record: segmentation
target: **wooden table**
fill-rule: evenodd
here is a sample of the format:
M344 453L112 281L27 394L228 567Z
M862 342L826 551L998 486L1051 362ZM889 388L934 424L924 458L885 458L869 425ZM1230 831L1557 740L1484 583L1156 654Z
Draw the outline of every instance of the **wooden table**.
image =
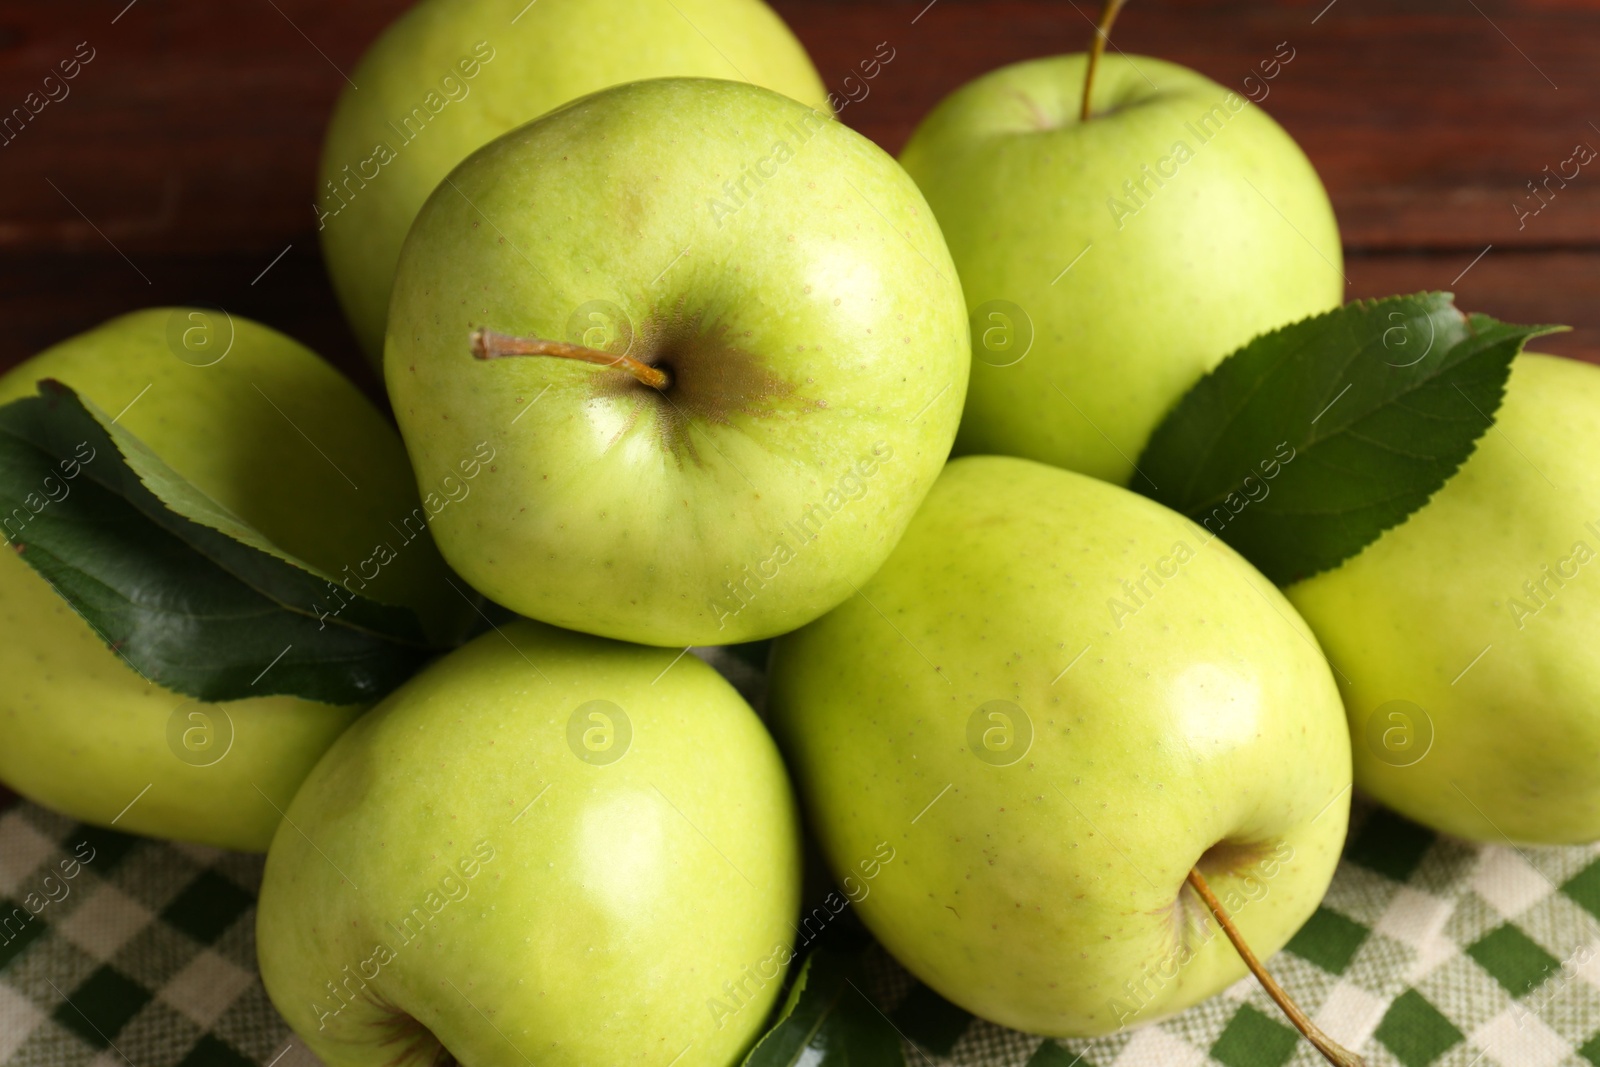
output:
M340 317L320 264L310 204L323 125L348 69L407 0L112 0L66 5L6 0L0 8L0 109L13 108L84 41L94 54L59 103L51 103L0 154L0 368L125 310L158 303L207 302L262 320L301 339L377 391ZM1574 333L1538 342L1544 348L1600 362L1600 160L1554 191L1537 215L1520 218L1514 204L1534 205L1527 186L1570 158L1580 142L1600 148L1600 4L1587 0L1136 0L1123 15L1114 40L1124 50L1170 58L1235 87L1285 41L1296 56L1271 85L1264 105L1306 149L1329 188L1343 230L1352 298L1431 288L1453 288L1463 306L1515 321L1569 323ZM894 152L917 121L943 94L986 70L1025 57L1082 49L1091 35L1091 0L774 0L833 87L883 40L897 56L842 118Z
M62 60L91 53L63 100L52 103L0 150L0 369L110 317L145 305L216 303L289 332L346 370L376 397L382 390L355 348L322 271L310 208L319 147L330 107L364 49L409 0L92 0L70 4L0 0L0 117L21 103ZM1600 150L1600 0L1135 0L1116 28L1119 48L1182 62L1234 87L1286 41L1296 57L1271 84L1264 106L1304 146L1330 191L1344 235L1350 298L1438 288L1454 289L1463 307L1517 322L1567 322L1575 332L1539 341L1539 347L1600 363L1600 160L1560 187L1533 217L1529 188L1585 144ZM1083 49L1091 35L1092 0L771 0L811 52L831 89L885 41L896 57L843 120L895 153L936 100L979 73L1022 58Z

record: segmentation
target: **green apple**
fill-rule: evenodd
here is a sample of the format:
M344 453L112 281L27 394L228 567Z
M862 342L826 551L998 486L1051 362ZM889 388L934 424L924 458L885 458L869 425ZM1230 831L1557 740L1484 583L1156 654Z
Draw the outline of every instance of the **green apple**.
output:
M799 627L848 597L884 560L945 461L959 417L971 357L959 284L936 224L914 185L889 155L821 112L747 83L667 78L621 86L580 100L477 151L431 197L410 233L396 280L384 371L391 400L423 491L482 441L499 455L468 498L435 517L432 530L448 562L485 595L526 616L604 636L680 647L756 640Z
M1571 843L1600 840L1600 546L1600 474L1593 461L1600 444L1600 369L1573 361L1527 353L1516 358L1502 407L1467 462L1424 507L1341 566L1290 587L1288 595L1314 630L1340 676L1351 734L1357 786L1414 820L1458 836L1494 842Z
M269 852L259 903L257 940L262 981L284 1017L328 1067L371 1067L402 1062L554 1067L630 1064L723 1067L735 1063L759 1032L791 956L801 879L798 817L784 767L759 718L716 672L696 658L518 622L471 642L409 681L344 734L307 778Z
M0 377L0 404L33 394L40 378L59 379L114 417L184 477L288 552L334 575L370 561L376 542L394 545L398 556L371 578L371 597L416 608L439 639L460 628L465 607L426 532L401 441L379 412L337 371L296 342L254 322L199 308L136 311L55 346ZM263 852L298 783L358 711L278 696L200 704L140 677L16 552L5 551L0 563L0 780L23 795L93 824L231 848ZM0 516L7 540L27 544L31 505ZM71 495L73 482L63 477L39 488L39 511ZM106 456L84 463L78 477L90 477Z
M1254 103L1186 68L1146 57L1105 56L1099 69L1090 121L1079 121L1086 60L1082 54L1027 61L987 74L950 94L918 127L900 157L938 217L961 277L972 318L974 369L956 452L1015 454L1124 484L1156 423L1202 374L1255 335L1342 303L1340 240L1327 196L1308 160L1286 133Z
M1266 579L1206 531L1147 499L1089 477L1011 457L970 457L951 462L882 570L851 601L775 645L769 711L831 868L844 873L886 841L896 852L859 905L862 921L908 969L943 996L989 1021L1031 1032L1073 1038L1100 1035L1180 1011L1241 978L1246 967L1184 888L1190 868L1197 866L1260 956L1276 952L1315 909L1333 875L1346 831L1350 782L1349 743L1333 678L1309 631Z
M323 149L315 209L328 271L354 332L374 363L381 362L390 289L405 236L426 198L455 165L480 146L570 100L621 82L675 75L747 80L826 109L825 93L811 61L780 18L758 0L423 0L387 29L356 68L334 111Z

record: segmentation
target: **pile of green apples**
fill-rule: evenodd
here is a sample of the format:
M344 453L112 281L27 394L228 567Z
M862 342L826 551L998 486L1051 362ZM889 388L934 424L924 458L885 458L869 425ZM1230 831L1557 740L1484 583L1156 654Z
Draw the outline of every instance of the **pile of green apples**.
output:
M1344 843L1353 786L1436 830L1485 841L1572 842L1600 838L1599 527L1600 371L1568 360L1518 355L1493 429L1432 500L1342 564L1281 589L1211 531L1139 493L1138 458L1161 420L1205 374L1254 337L1341 305L1340 241L1328 198L1305 155L1257 105L1188 69L1136 56L1072 55L1018 63L958 88L921 123L898 161L847 127L798 42L760 0L422 0L372 46L330 122L316 212L329 271L354 332L383 373L394 422L318 356L267 327L199 307L138 311L53 347L0 378L0 403L27 402L53 381L105 418L103 444L63 439L55 475L5 499L8 551L0 565L0 781L83 821L268 856L257 918L260 970L275 1006L326 1064L738 1065L805 989L795 976L818 911L801 918L808 842L882 948L941 996L984 1019L1042 1035L1093 1037L1175 1014L1234 983L1280 949L1322 900ZM288 648L242 656L225 699L188 681L213 666L191 651L223 613L152 578L60 584L61 556L42 533L131 470L163 501L185 482L190 521L318 576L327 597L275 607L309 624ZM342 654L316 643L376 604L415 618L419 671L370 699L333 702L287 679L338 669ZM96 606L119 596L167 622L159 641L102 632ZM742 694L697 653L725 645L766 667L766 687ZM108 560L132 538L110 519L83 527ZM188 559L176 537L141 549Z

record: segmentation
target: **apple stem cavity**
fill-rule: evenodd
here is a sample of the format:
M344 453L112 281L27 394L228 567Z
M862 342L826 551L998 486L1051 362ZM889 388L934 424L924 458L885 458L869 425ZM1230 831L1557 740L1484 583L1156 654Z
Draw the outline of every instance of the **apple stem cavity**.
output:
M1087 123L1091 117L1091 96L1095 75L1112 27L1126 0L1105 0L1096 29L1096 34L1090 48L1087 61L1080 113L1080 122Z
M1196 866L1188 872L1187 881L1219 924L1238 953L1267 993L1294 1025L1327 1060L1338 1067L1365 1067L1363 1060L1331 1039L1312 1022L1258 960Z
M485 328L478 328L470 334L470 345L473 356L481 361L516 356L548 356L572 359L625 371L642 383L659 391L665 391L671 383L671 376L665 369L645 363L624 354L620 355L569 343L533 338L516 337Z

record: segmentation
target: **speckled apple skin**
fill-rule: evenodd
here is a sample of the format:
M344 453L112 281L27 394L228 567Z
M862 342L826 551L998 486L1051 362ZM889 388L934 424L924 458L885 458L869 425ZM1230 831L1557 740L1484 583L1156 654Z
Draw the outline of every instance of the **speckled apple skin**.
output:
M483 594L531 618L606 636L658 645L723 644L769 637L801 626L852 594L888 554L947 457L966 390L970 343L959 286L938 228L915 186L890 156L834 119L772 92L736 82L667 78L615 88L576 102L477 151L432 195L406 242L390 321L384 378L425 499L460 479L456 465L485 446L495 457L461 501L440 506L432 530L447 560ZM475 360L469 338L479 326L511 335L569 342L601 305L624 326L609 337L617 352L670 368L674 384L663 395L617 369L548 356Z
M782 984L800 893L800 824L788 780L771 737L733 688L696 656L627 645L520 621L473 641L412 679L354 725L319 763L296 798L267 858L257 928L261 973L275 1005L329 1067L373 1067L398 1061L430 1063L440 1044L460 1063L494 1067L619 1065L729 1067L758 1035ZM571 718L592 701L608 701L607 722L584 718L580 725L612 732L572 742ZM621 756L601 764L580 759L579 750Z
M942 225L975 319L973 378L956 454L1015 454L1127 485L1154 426L1203 373L1260 333L1340 305L1346 292L1339 235L1329 198L1306 156L1283 129L1236 87L1223 86L1170 61L1108 52L1096 74L1095 113L1086 125L1078 120L1086 59L1080 54L1030 60L993 71L954 91L923 120L900 155ZM1031 335L1031 348L1022 356L1007 342L1007 332Z
M780 17L758 0L422 0L396 19L353 69L327 128L316 189L310 193L331 281L357 338L374 365L381 365L391 286L407 231L430 193L461 160L491 140L575 98L619 83L656 77L693 76L748 80L819 108L828 108L826 93L810 58Z
M1600 839L1600 472L1594 463L1600 435L1600 370L1582 362L1524 353L1515 359L1502 407L1466 462L1427 504L1349 561L1286 591L1322 642L1339 673L1351 731L1358 787L1418 822L1458 836L1489 842L1576 843Z
M858 596L776 646L770 712L835 875L850 873L884 841L896 850L857 907L867 926L908 969L947 998L984 1018L1025 1031L1073 1038L1100 1035L1169 1015L1220 991L1247 972L1217 928L1198 928L1200 904L1184 880L1196 861L1261 958L1276 952L1315 909L1332 877L1349 819L1350 753L1337 689L1311 634L1277 590L1227 547L1175 513L1107 483L1017 458L971 457L951 462L891 558ZM973 732L972 721L992 700L1011 703L1010 723L984 718L979 728L1012 733Z
M375 544L400 540L391 522L423 526L403 447L391 425L349 381L304 346L259 324L213 310L157 308L122 316L38 354L0 378L0 404L35 394L39 379L60 379L128 429L178 473L284 550L334 576L373 557ZM280 696L203 705L140 677L10 548L0 557L0 780L31 799L96 825L247 851L265 851L280 816L303 776L358 711ZM446 580L448 573L427 536L406 542L366 590L374 598L415 608L428 630L441 640L460 632L469 609ZM169 718L182 708L186 728L234 734L225 756L205 767L181 760L169 744ZM28 527L9 534L26 547ZM92 476L97 456L78 477ZM186 332L196 348L183 349Z

